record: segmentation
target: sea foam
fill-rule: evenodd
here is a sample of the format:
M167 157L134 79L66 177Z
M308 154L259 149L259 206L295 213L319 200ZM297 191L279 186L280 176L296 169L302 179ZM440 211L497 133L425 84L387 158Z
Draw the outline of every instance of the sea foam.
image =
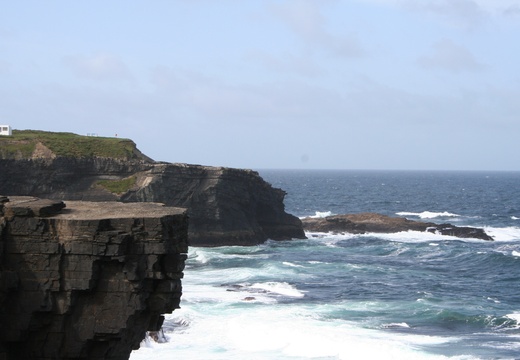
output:
M311 218L324 218L330 216L331 216L334 214L330 211L325 211L323 212L317 211L316 210L315 215L308 216ZM304 216L303 218L305 218Z
M396 215L403 216L411 216L418 217L422 219L431 219L439 217L457 217L461 216L461 215L444 211L445 212L438 212L424 211L419 213L415 212L397 212Z
M394 333L379 330L362 328L345 321L324 322L315 318L305 309L290 307L264 308L251 303L248 309L230 308L222 308L220 315L198 311L187 307L176 311L171 315L166 315L166 323L178 322L186 316L190 317L190 324L187 329L169 334L172 342L159 344L149 342L141 344L141 349L132 353L130 359L135 360L153 359L164 360L173 358L238 360L247 359L257 360L270 359L311 359L319 358L342 359L370 359L374 358L397 359L444 359L446 357L423 353L415 346L442 344L450 340L441 337Z
M256 283L250 286L250 288L255 289L260 289L265 291L269 293L277 294L290 297L294 297L298 298L300 297L304 297L305 294L294 286L289 284L285 282L267 282L263 283Z
M520 241L520 227L484 227L484 231L489 235L496 241Z

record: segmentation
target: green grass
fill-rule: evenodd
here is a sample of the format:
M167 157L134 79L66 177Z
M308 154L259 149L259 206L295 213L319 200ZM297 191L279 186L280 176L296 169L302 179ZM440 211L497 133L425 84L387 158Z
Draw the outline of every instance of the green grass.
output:
M0 155L4 158L30 158L34 150L37 143L40 142L52 151L56 156L71 157L104 157L122 159L134 159L139 158L139 153L136 149L135 143L128 139L105 137L101 137L83 136L71 133L61 132L49 132L33 130L13 130L13 136L0 136Z
M8 137L0 136L0 158L30 158L33 153L35 149L36 143L32 141L26 141L16 142L12 140L12 137Z
M128 191L134 186L136 182L136 176L131 176L131 177L119 180L101 180L97 182L97 185L101 186L107 190L113 193L118 194L122 194Z

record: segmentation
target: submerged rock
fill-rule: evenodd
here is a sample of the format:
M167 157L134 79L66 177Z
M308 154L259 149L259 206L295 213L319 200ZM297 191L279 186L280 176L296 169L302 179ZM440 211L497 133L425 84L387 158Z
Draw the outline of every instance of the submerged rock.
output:
M394 233L404 231L424 231L463 238L473 238L493 241L492 237L486 234L484 230L479 228L465 227L459 227L449 224L437 224L429 222L425 222L415 221L404 218L387 216L375 213L361 213L357 214L347 214L330 216L322 218L306 218L302 220L303 225L305 230L319 232L350 233L356 234L373 233Z

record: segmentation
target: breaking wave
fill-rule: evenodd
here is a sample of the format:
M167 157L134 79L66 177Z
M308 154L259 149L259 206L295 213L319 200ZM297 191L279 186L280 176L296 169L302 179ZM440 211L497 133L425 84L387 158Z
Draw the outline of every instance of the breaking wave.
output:
M461 215L445 211L443 212L438 212L424 211L419 213L415 212L399 212L395 214L401 216L407 217L405 216L410 216L417 217L423 219L432 219L440 217L460 217Z

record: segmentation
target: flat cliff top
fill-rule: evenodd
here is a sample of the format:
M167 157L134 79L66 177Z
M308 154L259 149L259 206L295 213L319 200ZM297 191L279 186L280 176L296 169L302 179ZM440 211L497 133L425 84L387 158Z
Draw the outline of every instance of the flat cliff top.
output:
M187 210L183 208L166 206L161 203L148 202L132 203L124 203L112 201L106 202L72 201L66 201L66 202L41 199L35 197L21 196L9 196L9 202L4 204L6 209L14 210L18 213L22 210L30 209L32 213L37 214L42 213L42 209L46 208L58 209L58 211L47 211L46 217L53 218L79 220L95 220L121 218L158 218L166 216L183 214Z
M165 216L182 214L187 210L183 208L170 207L160 203L144 203L146 202L137 203L103 202L71 201L65 201L66 207L61 213L56 215L57 218L74 219L81 219L85 220L94 219L121 218L156 218Z

